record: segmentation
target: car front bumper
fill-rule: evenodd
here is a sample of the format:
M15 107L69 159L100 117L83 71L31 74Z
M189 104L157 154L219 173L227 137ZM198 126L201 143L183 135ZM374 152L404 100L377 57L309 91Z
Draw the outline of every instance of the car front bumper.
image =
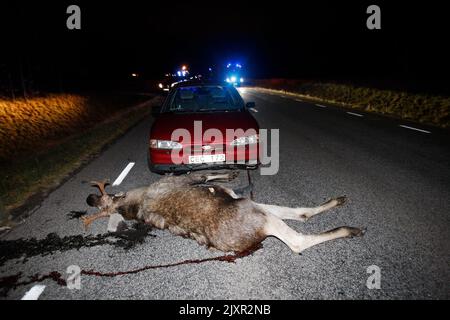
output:
M253 163L237 164L229 163L231 164L223 163L199 164L182 164L178 165L172 164L154 164L148 161L149 171L161 174L170 173L180 174L192 171L203 170L210 170L233 169L237 169L252 170L257 169L259 165Z

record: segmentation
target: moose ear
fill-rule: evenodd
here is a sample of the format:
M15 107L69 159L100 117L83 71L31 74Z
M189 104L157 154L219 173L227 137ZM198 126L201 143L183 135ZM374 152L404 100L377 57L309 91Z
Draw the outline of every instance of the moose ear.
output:
M120 199L125 197L127 195L123 192L120 192L113 195L113 201L116 200Z
M86 202L89 206L94 207L98 207L100 203L100 196L95 194L88 194L90 195L86 198Z

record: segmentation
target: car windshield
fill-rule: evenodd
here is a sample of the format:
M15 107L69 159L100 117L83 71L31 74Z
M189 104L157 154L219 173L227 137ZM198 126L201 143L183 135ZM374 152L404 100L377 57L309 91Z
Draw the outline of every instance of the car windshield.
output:
M165 108L164 112L214 112L241 111L244 107L244 103L238 92L234 87L215 85L203 85L201 86L189 86L177 88L173 94Z

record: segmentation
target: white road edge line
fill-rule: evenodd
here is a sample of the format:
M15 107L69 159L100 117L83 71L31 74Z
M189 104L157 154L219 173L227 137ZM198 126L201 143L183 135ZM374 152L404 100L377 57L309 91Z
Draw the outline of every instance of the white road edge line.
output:
M112 185L115 186L120 185L124 179L130 171L135 164L134 162L130 162L124 169L113 183Z
M38 300L39 297L42 293L46 287L45 285L36 285L31 288L31 289L27 291L23 297L22 296L21 300Z
M357 113L349 112L345 112L348 114L360 117L363 117L363 115Z
M319 104L314 104L318 107L323 108L328 108L326 106Z
M299 99L294 99L294 100L299 102L303 102L303 100Z
M425 133L429 133L428 134L432 132L425 130L412 127L404 125L398 125L401 127L408 129L417 131Z

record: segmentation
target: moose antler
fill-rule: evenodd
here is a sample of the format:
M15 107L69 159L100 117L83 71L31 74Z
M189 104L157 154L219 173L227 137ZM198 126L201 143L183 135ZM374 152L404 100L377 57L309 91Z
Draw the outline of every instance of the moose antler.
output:
M102 196L107 194L105 190L105 187L110 184L109 179L105 179L105 180L98 182L100 181L92 181L90 182L92 186L97 187L100 191L102 195Z
M87 216L82 216L81 218L85 228L87 230L90 224L94 221L100 218L106 217L110 216L111 213L106 210L102 210L98 212L98 213Z
M109 195L105 192L105 187L110 184L108 179L106 179L102 181L92 181L90 182L93 187L97 187L99 190L102 196L100 199L100 204L96 206L102 209L97 213L88 216L84 216L80 218L82 219L85 229L87 229L90 224L94 221L98 219L103 217L107 217L111 215L111 211L109 207L109 202L112 202Z

